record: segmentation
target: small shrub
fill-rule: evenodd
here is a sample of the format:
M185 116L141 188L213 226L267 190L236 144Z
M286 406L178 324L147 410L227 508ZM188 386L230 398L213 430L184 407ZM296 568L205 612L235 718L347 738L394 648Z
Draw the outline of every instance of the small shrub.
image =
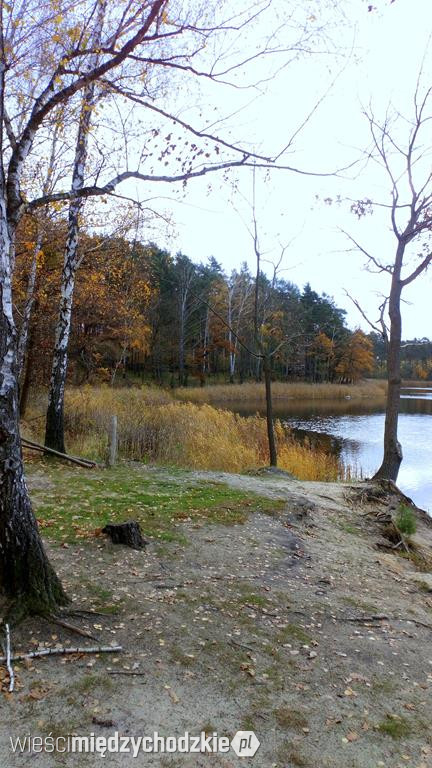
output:
M401 504L399 507L395 520L398 530L403 534L409 536L415 534L417 526L415 516L412 510L408 506Z

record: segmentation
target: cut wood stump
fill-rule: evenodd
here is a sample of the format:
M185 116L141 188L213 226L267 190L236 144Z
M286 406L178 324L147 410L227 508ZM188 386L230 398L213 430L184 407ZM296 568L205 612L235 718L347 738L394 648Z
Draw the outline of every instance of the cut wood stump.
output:
M102 530L103 533L109 536L114 544L121 544L136 549L142 549L149 543L142 535L139 524L135 521L127 521L127 522L115 524L107 524Z

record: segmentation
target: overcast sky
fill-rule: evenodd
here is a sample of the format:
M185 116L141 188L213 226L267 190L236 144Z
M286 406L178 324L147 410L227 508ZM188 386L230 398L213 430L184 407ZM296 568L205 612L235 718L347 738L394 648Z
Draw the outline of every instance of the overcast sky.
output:
M338 73L337 81L295 141L295 151L286 158L290 165L309 170L323 172L339 168L356 159L370 142L367 123L361 110L372 101L377 118L383 116L390 101L407 118L412 114L413 94L422 59L427 51L432 24L431 0L399 0L382 2L378 12L369 13L365 2L347 0L342 5L350 22L330 33L342 52L354 48L350 59L316 55L289 66L284 73L266 86L265 93L228 120L227 128L218 125L219 134L226 130L249 145L282 147ZM354 251L341 229L346 230L379 258L392 261L396 241L390 231L388 215L382 208L360 222L349 211L349 203L326 205L323 198L367 197L389 202L389 181L373 162L333 178L307 177L281 171L257 177L257 212L262 250L270 260L277 258L281 247L288 244L280 275L302 286L308 281L316 291L331 294L339 305L347 309L350 327L367 326L345 294L346 290L357 298L374 321L381 295L387 292L387 276L372 274L364 269L365 257ZM197 262L213 255L228 272L246 260L253 269L254 259L250 234L252 182L250 172L244 172L237 194L212 176L212 192L208 194L208 181L191 181L186 196L179 195L179 203L162 203L173 212L176 233L166 243L172 252L181 250ZM432 314L430 310L431 275L427 274L405 291L403 334L405 338L432 336ZM229 113L252 99L241 93L221 87L203 95L219 105L220 113ZM426 57L423 73L424 87L430 86L431 74L430 60Z

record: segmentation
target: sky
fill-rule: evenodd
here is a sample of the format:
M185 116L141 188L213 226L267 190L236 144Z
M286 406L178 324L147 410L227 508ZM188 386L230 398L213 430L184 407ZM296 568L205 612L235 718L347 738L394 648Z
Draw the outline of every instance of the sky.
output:
M319 100L323 100L295 140L294 147L286 159L290 165L320 173L334 171L362 158L370 143L368 124L361 112L371 103L377 118L384 116L390 104L407 118L412 114L414 89L424 56L422 85L429 86L432 70L427 54L432 24L431 0L382 0L377 12L367 12L367 3L347 0L343 5L348 20L329 34L340 55L316 54L295 62L268 83L259 98L234 89L202 90L203 102L216 103L218 115L236 113L218 127L219 134L233 136L259 151L265 147L281 148ZM284 171L256 174L256 211L261 250L266 260L275 261L285 247L280 276L302 287L308 281L316 291L330 294L347 312L348 325L371 330L347 295L347 291L360 303L369 318L376 322L382 297L388 293L388 275L372 273L365 268L366 257L353 247L345 231L376 256L390 262L395 252L395 238L390 229L388 210L378 207L373 214L358 220L350 210L350 199L372 198L384 203L389 201L389 179L374 162L361 162L334 177L304 176ZM246 171L239 175L235 189L212 176L210 192L208 179L189 183L185 194L161 189L159 204L173 217L173 229L162 232L156 240L174 252L180 250L198 263L214 256L228 273L245 261L254 269L253 245L250 233L252 222L252 176ZM432 285L431 274L426 274L405 290L403 309L403 338L432 337L432 316L429 306ZM406 139L406 120L398 137ZM429 128L425 140L432 139ZM343 202L334 202L339 195ZM234 187L235 174L230 177Z

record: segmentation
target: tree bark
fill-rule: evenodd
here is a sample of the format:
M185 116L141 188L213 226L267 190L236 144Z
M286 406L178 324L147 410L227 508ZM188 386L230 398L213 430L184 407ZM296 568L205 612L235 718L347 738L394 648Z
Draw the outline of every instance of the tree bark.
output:
M19 404L20 416L23 417L27 407L31 384L31 376L34 358L35 358L34 337L34 328L32 324L30 326L27 343L27 353L24 362L24 368L21 375L21 379L19 383Z

